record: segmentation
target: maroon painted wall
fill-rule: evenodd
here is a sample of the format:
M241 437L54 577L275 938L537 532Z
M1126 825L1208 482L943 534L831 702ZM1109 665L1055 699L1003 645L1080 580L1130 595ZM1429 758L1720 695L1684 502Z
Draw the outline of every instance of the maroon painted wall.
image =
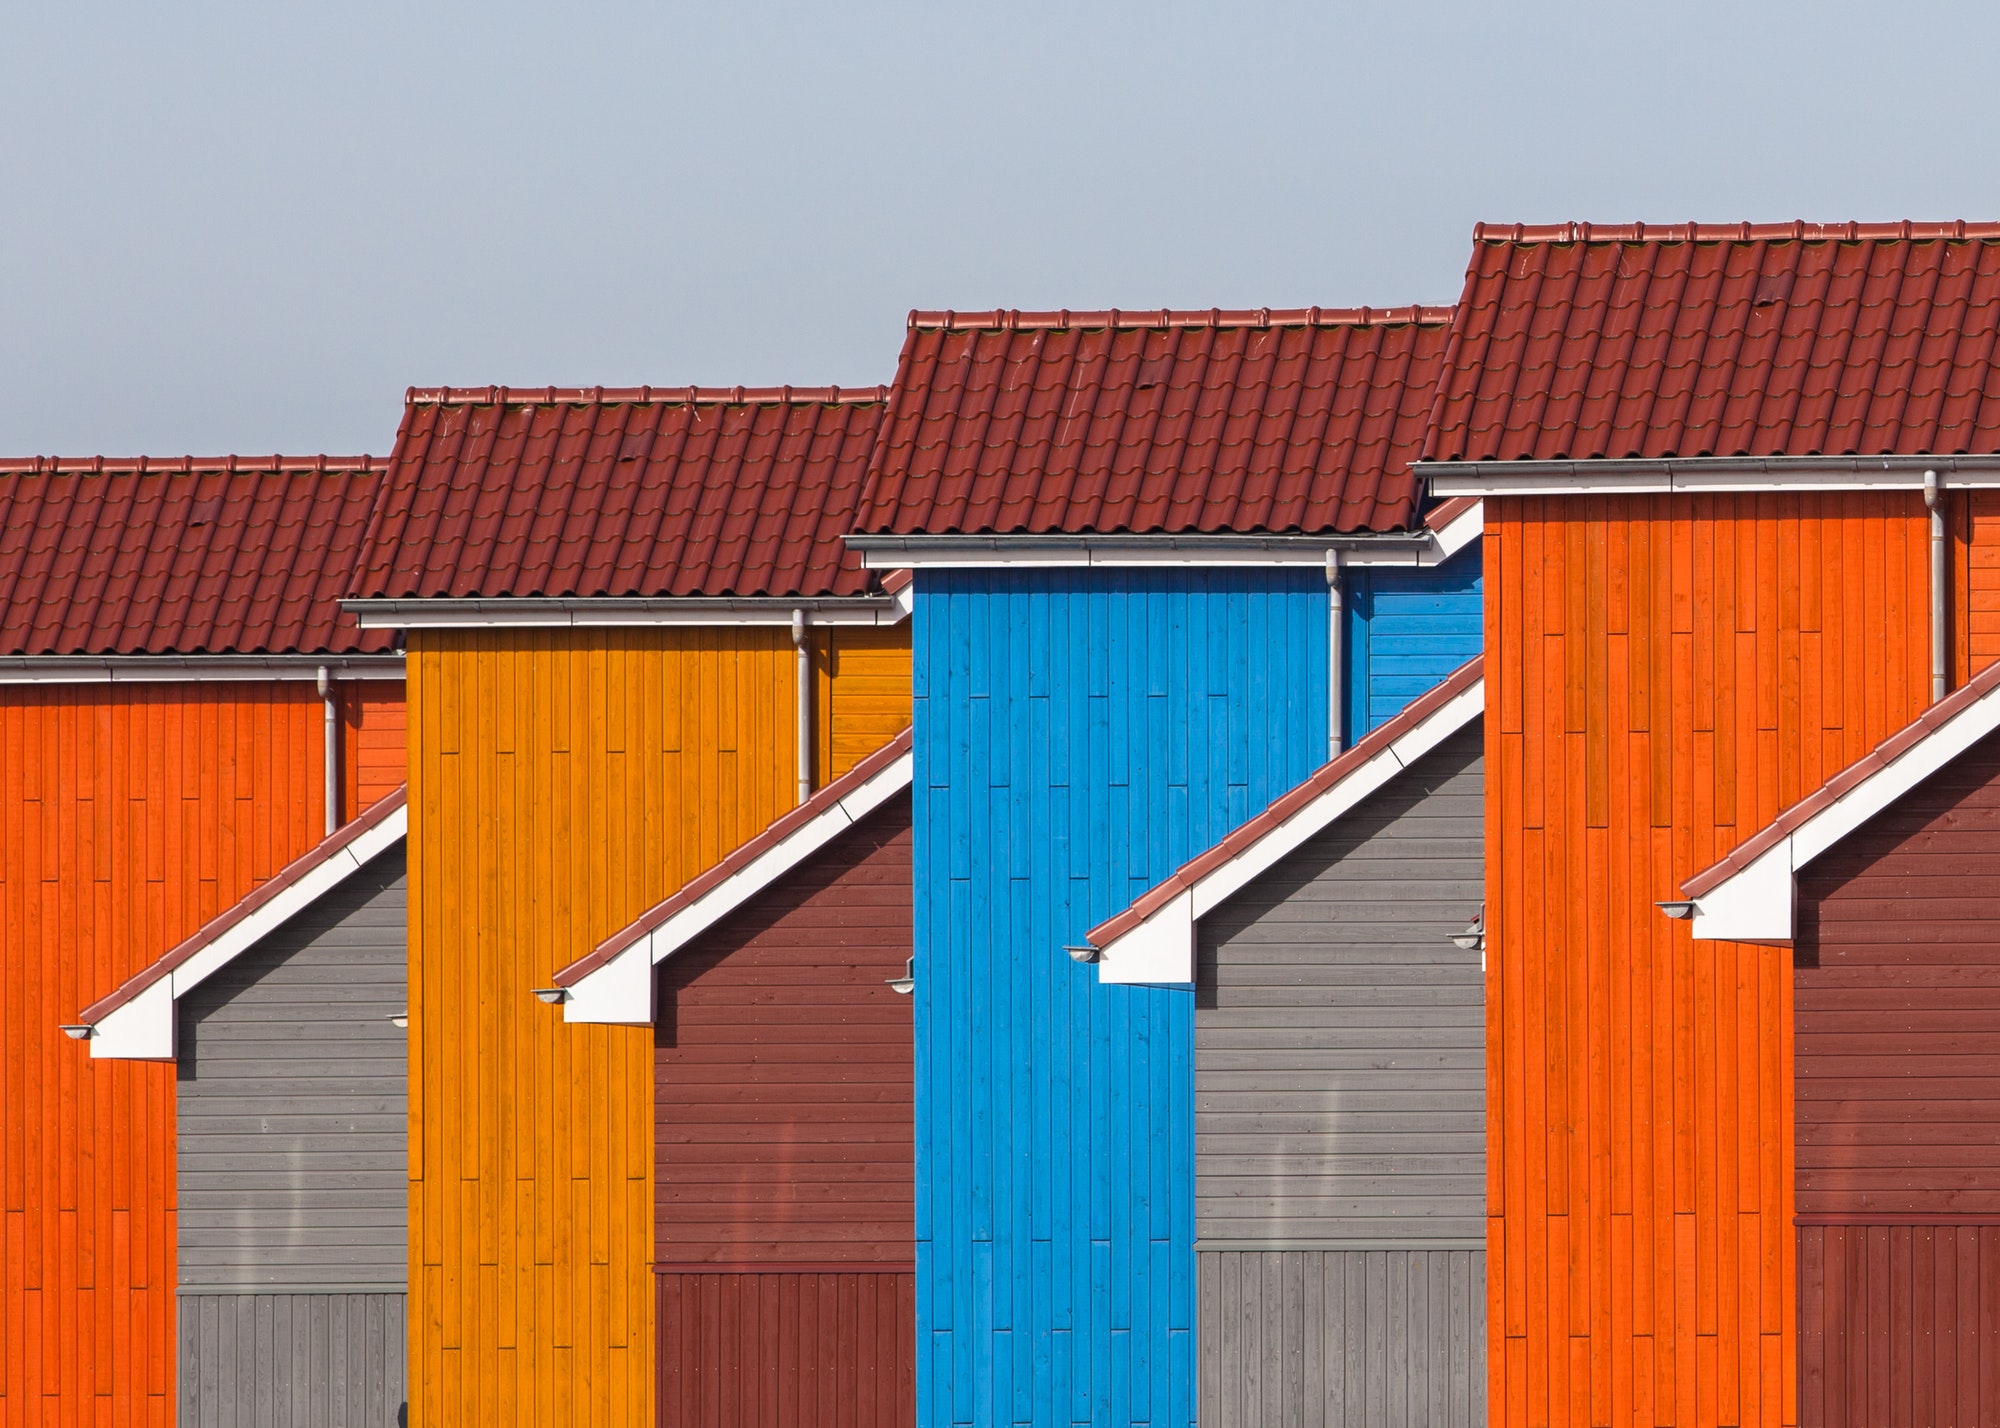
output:
M1921 786L1802 872L1798 890L1795 1063L1801 1428L1904 1424L2000 1424L2000 737L1995 735Z
M659 970L656 1035L656 1263L658 1288L659 1420L662 1424L905 1424L914 1421L914 1255L911 1001L885 984L903 973L912 943L910 800L903 795L868 817L747 907L668 959Z

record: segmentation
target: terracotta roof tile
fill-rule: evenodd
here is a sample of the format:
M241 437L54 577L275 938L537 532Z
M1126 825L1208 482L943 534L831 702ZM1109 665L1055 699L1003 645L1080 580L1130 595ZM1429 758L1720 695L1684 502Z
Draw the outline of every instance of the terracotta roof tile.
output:
M842 596L873 593L875 582L841 543L855 508L883 407L884 389L444 389L411 390L379 511L351 595L368 598Z
M13 657L358 654L393 649L393 631L363 631L337 604L351 575L385 464L370 458L211 458L0 461L0 655Z
M2000 450L2000 224L1797 225L1480 226L1444 362L1425 460L1481 460L1991 453Z
M1414 521L1420 491L1407 463L1418 453L1445 342L1449 308L1351 311L913 313L856 531L883 534L1326 533L1407 529Z

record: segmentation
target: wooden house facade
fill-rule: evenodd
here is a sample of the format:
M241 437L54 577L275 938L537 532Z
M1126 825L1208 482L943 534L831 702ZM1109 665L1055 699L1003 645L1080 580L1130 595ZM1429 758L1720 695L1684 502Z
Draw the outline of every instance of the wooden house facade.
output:
M1791 949L1685 914L1683 885L1922 712L1992 640L1986 531L2000 415L1989 341L2000 293L2000 231L1953 226L1482 229L1476 244L1420 469L1439 494L1483 497L1486 546L1490 1393L1496 1423L1797 1424L1803 1177L1794 1139L1811 1062Z
M1375 558L1440 571L1477 523L1425 530L1408 473L1443 343L1445 312L914 315L853 541L873 565L913 568L917 1416L921 1423L1194 1422L1197 1367L1195 1016L1192 980L1137 962L1089 966L1088 930L1311 773L1347 738L1351 707L1335 678L1356 643L1333 600ZM1476 582L1445 572L1459 593L1446 618L1466 647L1438 664L1438 680L1476 650Z
M380 474L367 458L6 462L0 488L0 925L7 929L0 992L0 1101L10 1109L0 1121L0 1422L166 1423L178 1390L176 1079L170 1056L136 1061L101 1055L82 1012L305 851L364 800L400 783L401 660L389 638L363 633L337 610Z
M630 1423L656 1415L654 1031L648 1024L593 1023L552 984L552 975L643 914L908 723L908 645L902 605L839 546L881 411L880 391L478 391L413 391L352 604L365 624L405 630L410 676L409 1008L410 1398L413 1423Z

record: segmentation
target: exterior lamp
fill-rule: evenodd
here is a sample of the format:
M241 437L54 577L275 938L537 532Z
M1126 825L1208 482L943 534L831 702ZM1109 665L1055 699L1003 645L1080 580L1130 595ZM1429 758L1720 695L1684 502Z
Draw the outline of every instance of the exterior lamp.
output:
M93 1036L94 1028L93 1024L65 1024L59 1028L67 1037L77 1040L84 1040Z
M1101 959L1102 949L1087 945L1079 946L1065 946L1063 950L1076 962L1083 964L1092 964L1097 962Z
M569 993L566 988L554 987L534 989L533 995L542 1002L549 1005L559 1005L569 1000Z
M1450 935L1450 939L1456 947L1463 951L1483 950L1485 939L1483 924L1483 915L1476 914L1464 930Z
M1692 900L1669 900L1656 903L1657 907L1668 917L1675 920L1687 920L1693 916L1698 905Z
M886 983L897 995L909 995L914 991L914 955L907 960L904 974L896 978L886 979Z
M408 1023L408 1012L405 1011L389 1015L387 1019L391 1024L400 1029L407 1029Z

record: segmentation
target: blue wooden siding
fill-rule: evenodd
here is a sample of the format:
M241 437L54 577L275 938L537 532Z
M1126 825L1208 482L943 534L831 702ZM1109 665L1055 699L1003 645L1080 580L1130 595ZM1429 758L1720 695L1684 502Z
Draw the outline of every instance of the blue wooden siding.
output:
M1346 617L1343 641L1345 738L1351 743L1392 717L1480 650L1482 639L1481 550L1477 543L1440 566L1430 568L1358 566L1346 570Z
M1143 571L923 572L915 606L916 1061L919 1423L1190 1425L1194 1420L1192 993L1184 988L1105 987L1063 948L1309 772L1324 757L1325 584L1317 572Z

